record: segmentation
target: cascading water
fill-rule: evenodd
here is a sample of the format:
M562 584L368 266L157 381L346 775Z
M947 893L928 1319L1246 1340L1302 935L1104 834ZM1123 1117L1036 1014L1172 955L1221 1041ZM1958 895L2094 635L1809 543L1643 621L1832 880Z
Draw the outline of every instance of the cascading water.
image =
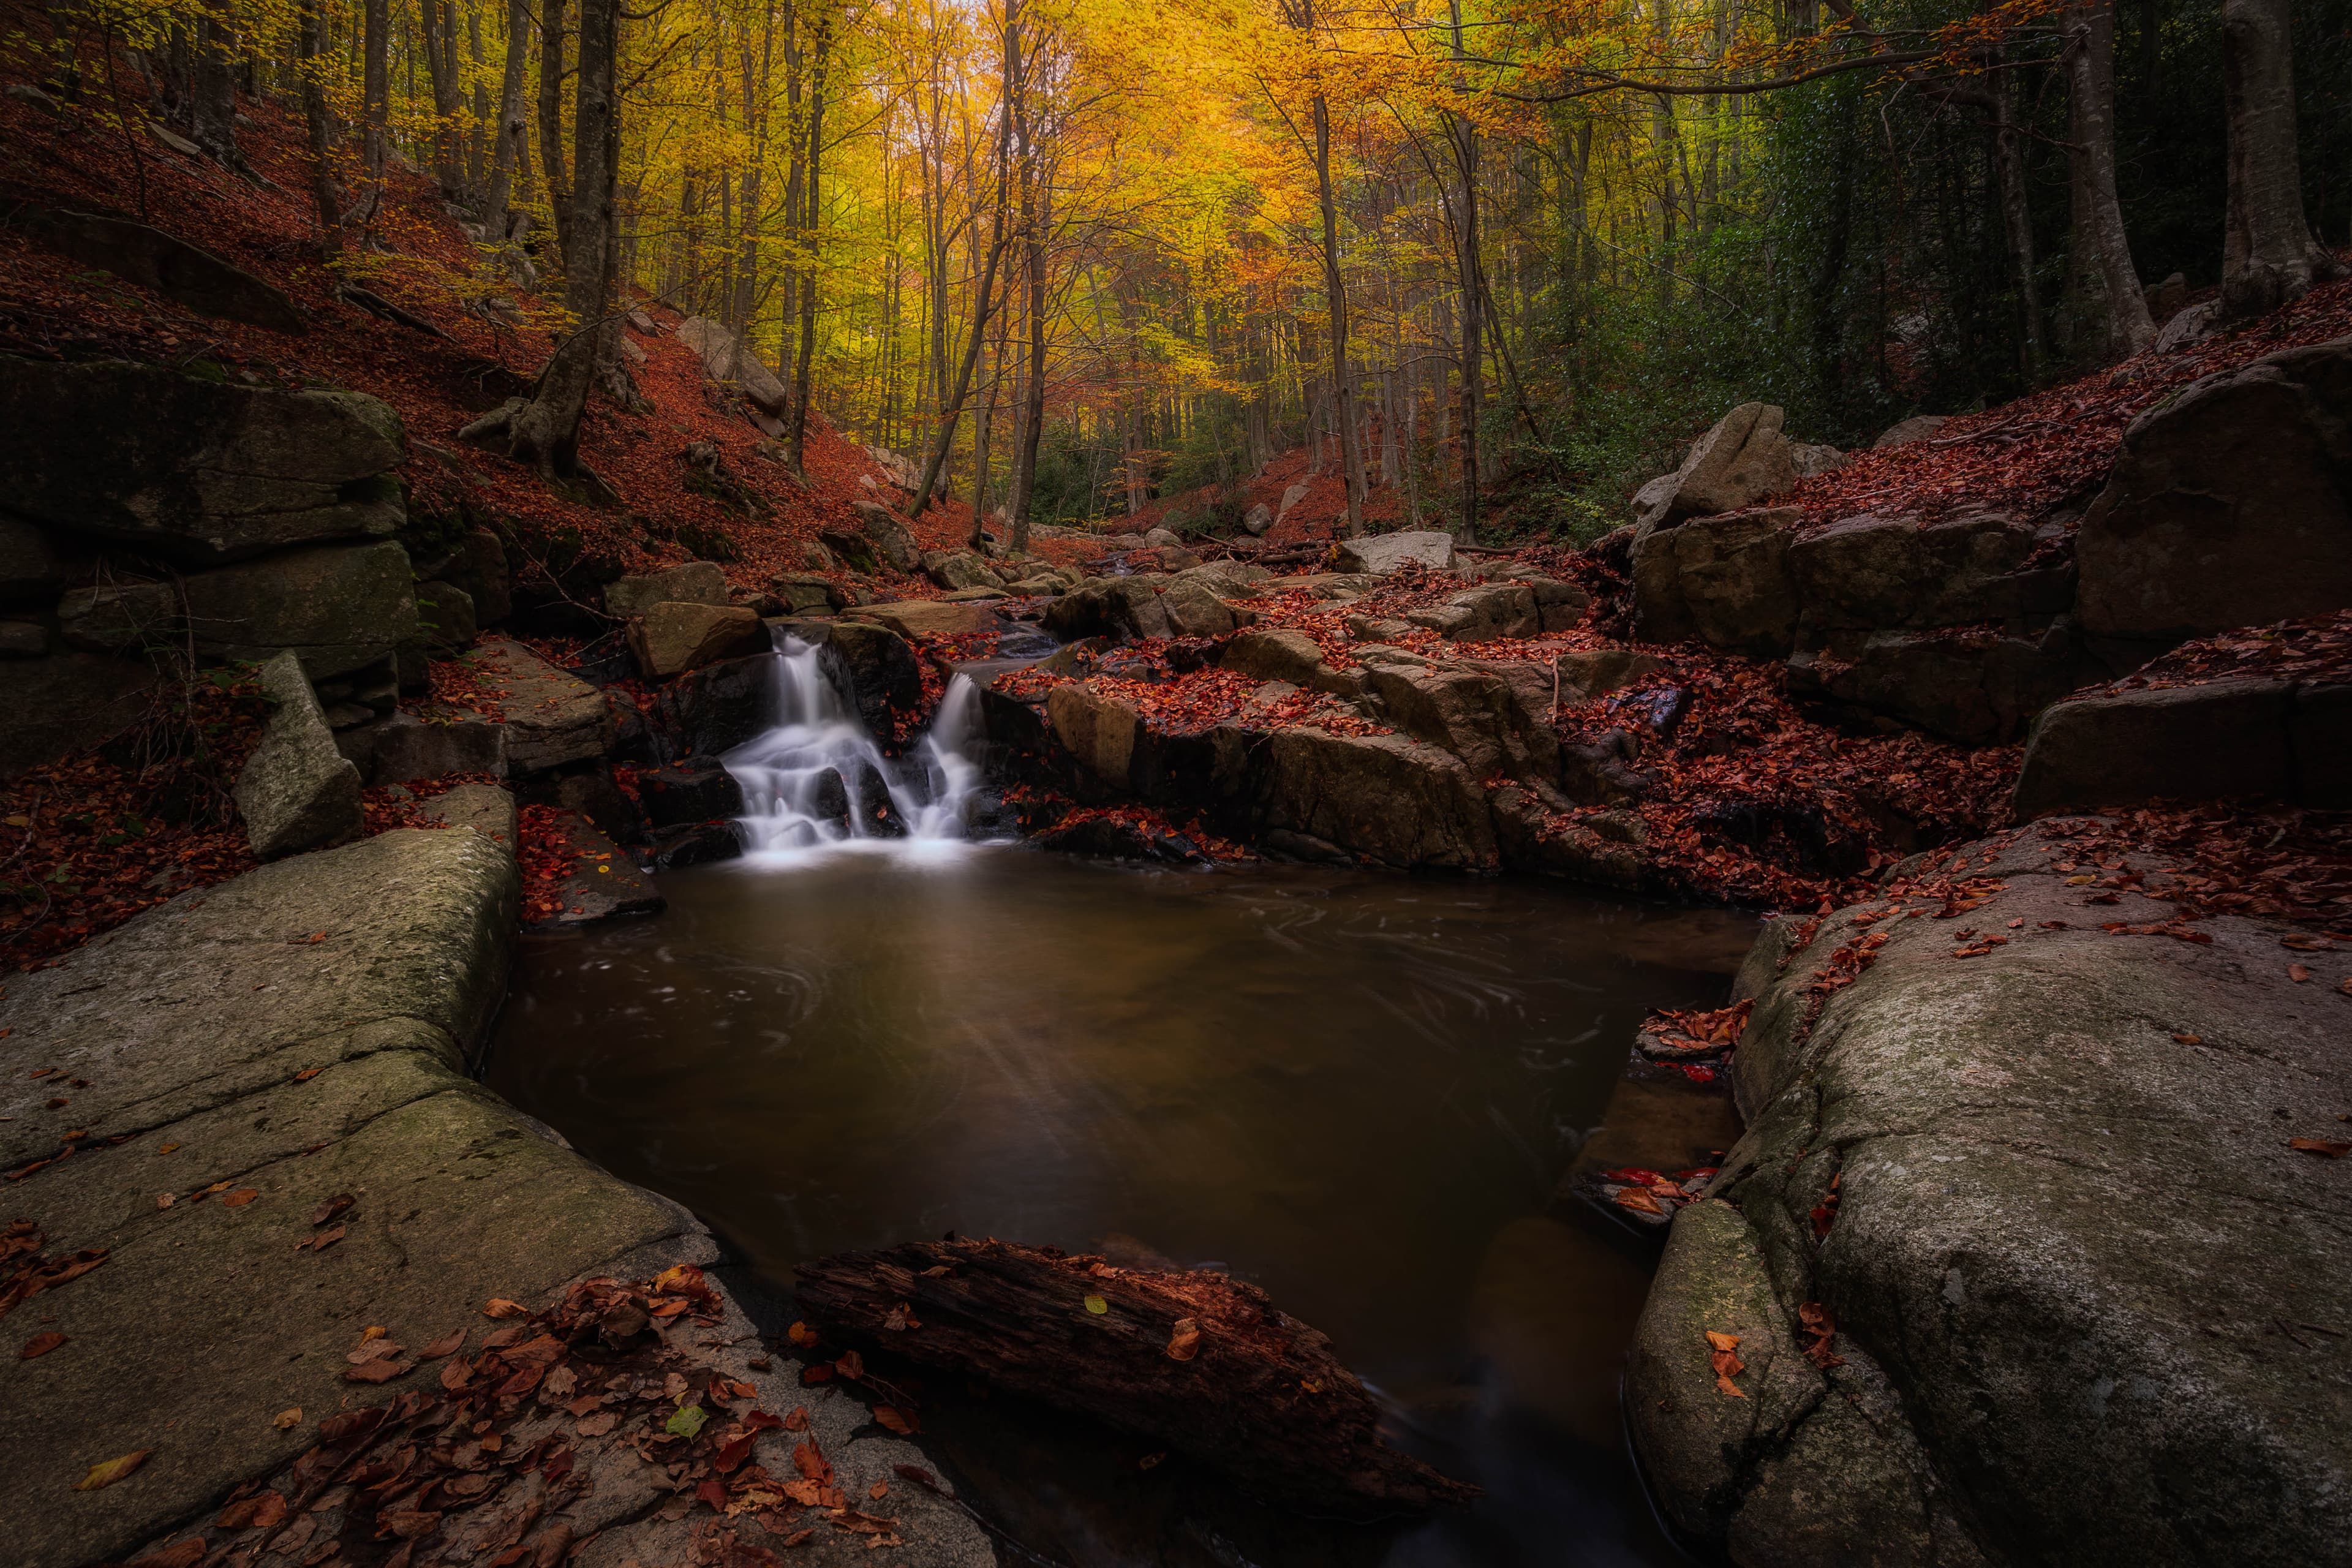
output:
M788 637L774 656L777 709L775 727L722 755L721 762L741 788L746 859L772 861L837 849L876 848L897 843L934 846L968 839L967 817L980 787L980 769L967 752L977 734L978 689L961 674L952 678L928 732L904 758L887 758L815 647Z

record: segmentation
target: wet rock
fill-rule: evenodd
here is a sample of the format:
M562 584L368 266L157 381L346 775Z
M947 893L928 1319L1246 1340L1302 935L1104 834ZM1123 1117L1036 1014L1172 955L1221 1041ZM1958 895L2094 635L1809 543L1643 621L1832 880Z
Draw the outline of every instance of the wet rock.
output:
M624 617L642 616L663 603L721 606L729 605L729 587L723 567L717 563L696 561L645 575L622 577L604 587L604 602L608 613Z
M1171 630L1166 614L1159 605L1158 584L1146 576L1088 579L1045 608L1041 623L1047 632L1065 642L1090 637L1165 637Z
M737 816L744 810L740 787L721 764L712 759L640 771L635 777L641 807L647 820L656 827L680 826Z
M1226 646L1221 661L1223 668L1233 669L1255 680L1282 680L1297 687L1309 687L1325 666L1320 648L1305 633L1287 628L1253 628L1237 634Z
M67 646L92 652L135 655L173 646L182 623L178 595L169 584L157 583L124 583L70 590L59 600L57 612L60 635Z
M836 769L827 767L820 772L811 784L809 808L810 814L820 821L836 826L846 832L850 816L850 803L847 785Z
M561 842L560 854L568 869L554 891L559 906L554 912L535 918L527 928L542 930L590 926L628 917L656 913L667 906L654 884L610 838L575 813L563 812L550 826Z
M275 706L260 743L239 774L233 793L254 853L264 860L316 847L357 835L363 826L361 778L355 766L341 755L298 658L289 651L263 665L257 680Z
M184 582L188 623L199 652L210 658L265 659L280 651L294 651L314 680L341 675L387 658L401 646L420 640L411 568L405 552L398 543L388 541L370 544L319 545L192 574Z
M2336 756L2345 745L2344 687L2299 689L2290 682L2245 678L2191 686L2092 694L2055 703L2043 713L2028 741L2012 806L2020 819L2169 799L2299 798L2305 775L2322 799L2343 797L2341 776L2326 778L2324 731L2335 730ZM2298 749L2315 753L2317 773L2296 766ZM2306 718L2303 748L2295 745L2295 721Z
M652 829L647 837L648 857L656 869L671 871L741 858L743 844L733 822L719 821L679 825Z
M1603 695L1639 681L1664 667L1664 661L1654 655L1622 647L1561 653L1552 661L1559 668L1563 685L1572 701L1578 693L1586 699Z
M1082 813L1034 835L1030 841L1036 848L1089 858L1148 861L1178 865L1206 865L1213 862L1190 837L1161 824L1129 820L1123 816Z
M28 524L0 516L0 605L46 604L54 598L61 580L55 553L44 531Z
M305 332L306 320L285 292L173 235L125 217L19 203L9 219L10 226L46 247L151 289L204 316L248 323L279 332Z
M501 777L507 773L507 726L477 718L446 723L427 722L402 711L385 717L372 731L372 777L379 784L437 778L458 773L484 773Z
M968 552L928 552L922 557L925 572L939 587L947 590L975 588L998 588L1003 585L999 574L979 557Z
M1397 735L1340 736L1309 727L1276 731L1266 744L1268 774L1261 814L1266 827L1301 834L1388 866L1473 868L1491 868L1497 859L1491 821L1478 784L1457 759L1434 747Z
M1235 624L1234 613L1210 587L1186 573L1172 580L1159 596L1159 607L1167 619L1171 635L1185 637L1217 637L1232 633Z
M1454 562L1453 535L1442 531L1425 530L1402 531L1340 541L1337 549L1340 571L1380 576L1389 574L1412 563L1438 572L1450 569Z
M0 620L0 658L18 659L41 658L49 651L50 637L47 629L35 621Z
M889 734L897 714L913 711L921 705L921 670L918 657L907 639L885 626L844 619L831 625L824 644L838 660L838 674L871 734Z
M648 680L665 680L710 663L740 657L768 647L768 628L754 610L744 606L667 603L655 604L628 626L628 641L641 670Z
M1949 420L1949 416L1937 415L1920 415L1908 417L1887 428L1873 443L1874 448L1890 448L1907 445L1934 437Z
M419 578L445 582L465 593L471 601L478 626L488 627L503 622L512 614L511 580L503 542L489 529L470 530L449 557L419 568Z
M851 809L863 836L880 838L904 837L908 829L892 804L887 781L871 763L860 764L852 796Z
M1980 627L1886 631L1831 638L1826 648L1799 652L1789 662L1789 689L1793 696L1823 699L1874 715L1883 715L1941 738L1973 746L2018 739L2041 710L2096 677L2097 668L2075 651L2063 626L2040 637L2012 637Z
M388 473L403 458L403 431L394 411L375 398L350 393L265 391L184 376L163 367L113 361L68 364L13 360L0 381L0 423L12 436L0 448L0 491L20 517L62 533L121 542L189 563L218 563L322 540L386 537L404 521L398 488Z
M827 576L813 573L785 573L769 579L768 589L781 603L783 614L789 616L826 615L846 606L850 602L846 594Z
M2194 383L2131 421L2105 486L2082 521L2076 541L2082 625L2095 636L2168 643L2221 630L2330 612L2352 604L2352 432L2342 414L2352 402L2352 340L2284 351Z
M1362 651L1366 683L1386 720L1409 736L1453 753L1478 779L1529 771L1526 740L1540 737L1546 761L1536 772L1557 775L1556 745L1548 730L1527 733L1523 710L1509 685L1496 675L1467 667L1436 663L1370 647Z
M1634 543L1633 574L1636 613L1643 638L1653 641L1704 640L1718 647L1761 654L1786 654L1794 641L1800 605L1788 558L1799 514L1792 509L1769 509L1693 519L1675 527L1653 530Z

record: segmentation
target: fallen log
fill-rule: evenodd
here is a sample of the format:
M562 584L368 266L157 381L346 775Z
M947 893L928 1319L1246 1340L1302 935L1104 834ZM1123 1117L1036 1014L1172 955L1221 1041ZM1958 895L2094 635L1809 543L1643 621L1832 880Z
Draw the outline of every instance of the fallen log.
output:
M1097 1258L991 1240L951 1240L827 1257L796 1266L802 1315L837 1338L933 1368L979 1376L995 1388L1090 1416L1158 1442L1234 1478L1260 1498L1362 1518L1465 1501L1479 1493L1380 1440L1377 1407L1358 1379L1333 1357L1327 1336L1277 1310L1261 1289L1216 1273L1120 1269Z

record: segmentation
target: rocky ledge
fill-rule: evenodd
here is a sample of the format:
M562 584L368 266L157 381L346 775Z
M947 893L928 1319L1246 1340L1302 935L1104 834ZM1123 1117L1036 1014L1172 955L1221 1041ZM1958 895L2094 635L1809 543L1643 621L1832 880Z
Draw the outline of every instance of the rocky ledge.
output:
M2352 1529L2352 1129L2341 1047L2352 1031L2352 944L2250 918L2190 919L2085 848L2094 823L2056 819L1967 847L1890 882L1884 898L1767 931L1738 981L1755 1013L1732 1060L1747 1131L1702 1200L1679 1213L1630 1359L1627 1412L1639 1453L1675 1527L1741 1563L2341 1563Z
M401 830L284 861L159 907L46 969L9 980L0 1008L0 1157L6 1170L0 1305L23 1348L0 1362L0 1517L12 1564L52 1568L131 1559L184 1565L259 1546L264 1479L289 1472L301 1497L302 1455L350 1435L341 1415L399 1400L389 1421L414 1420L441 1367L397 1361L386 1380L359 1358L366 1343L438 1348L452 1329L470 1329L454 1370L479 1350L486 1302L554 1303L573 1280L715 1263L719 1249L686 1210L607 1173L469 1080L465 1068L501 997L519 919L512 851L472 830ZM711 1514L695 1509L692 1474L627 1432L579 1432L543 1397L525 1408L567 1460L538 1467L530 1485L535 1562L679 1561ZM801 1389L797 1362L761 1354L760 1333L723 1288L662 1335L662 1353L776 1414L806 1406L805 1428L758 1430L751 1457L787 1478L801 1440L821 1446L837 1488L864 1489L922 1458L835 1387ZM940 1486L892 1500L908 1563L989 1562L988 1543ZM461 1485L446 1505L402 1504L400 1561L422 1563L471 1543ZM286 1562L326 1562L344 1514L371 1540L374 1508L341 1489L320 1496L320 1542ZM870 1560L854 1536L822 1529L811 1542L820 1559ZM92 1470L143 1455L103 1487Z

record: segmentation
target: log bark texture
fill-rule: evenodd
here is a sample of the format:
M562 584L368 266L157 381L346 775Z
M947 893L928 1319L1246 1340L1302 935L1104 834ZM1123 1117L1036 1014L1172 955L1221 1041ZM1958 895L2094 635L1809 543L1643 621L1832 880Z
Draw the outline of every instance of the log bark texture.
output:
M1382 1443L1377 1430L1379 1409L1360 1381L1333 1357L1327 1336L1276 1310L1261 1289L1213 1272L1124 1270L1097 1258L989 1240L961 1239L837 1255L797 1266L802 1313L837 1337L927 1366L980 1376L992 1385L1150 1438L1229 1476L1263 1499L1360 1518L1466 1501L1478 1491Z

